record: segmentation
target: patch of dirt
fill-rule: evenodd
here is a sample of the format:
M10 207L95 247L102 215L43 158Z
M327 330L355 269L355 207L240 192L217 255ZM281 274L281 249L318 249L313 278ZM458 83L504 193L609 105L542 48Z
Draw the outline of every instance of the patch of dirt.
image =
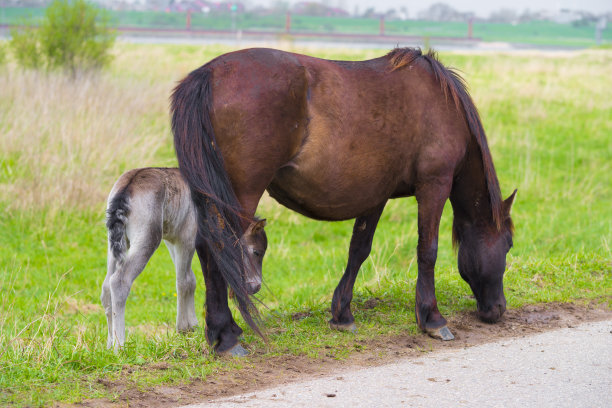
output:
M312 313L310 312L295 312L297 313L293 313L291 317L293 321L301 320L308 317L312 315Z
M100 380L101 384L120 396L116 402L105 400L89 400L75 406L95 408L144 407L172 407L235 395L296 381L321 377L352 368L370 367L391 363L404 358L414 358L438 350L470 347L504 338L521 337L561 328L570 328L586 322L612 319L612 312L606 302L600 303L580 304L558 303L531 305L519 309L507 310L500 322L493 324L487 324L480 321L474 312L461 314L449 319L448 324L455 337L455 341L445 342L433 339L424 334L415 335L385 336L367 340L357 340L346 346L355 349L348 358L339 361L330 354L317 359L304 356L290 356L264 357L260 354L255 354L247 358L243 368L217 374L204 381L196 380L190 383L176 386L162 386L146 391L140 390L128 383ZM149 366L151 370L167 370L168 366L160 363ZM381 299L372 299L368 306L375 307Z
M376 298L371 298L364 302L361 308L366 310L375 308L378 304L383 302L380 298L374 297Z
M93 313L99 313L103 312L102 307L98 304L85 303L81 301L79 301L72 297L66 297L62 309L63 312L69 314L81 314L85 315Z

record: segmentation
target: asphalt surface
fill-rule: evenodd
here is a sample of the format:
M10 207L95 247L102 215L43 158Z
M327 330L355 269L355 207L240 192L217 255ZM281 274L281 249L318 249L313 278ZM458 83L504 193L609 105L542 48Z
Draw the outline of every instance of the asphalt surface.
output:
M188 408L209 407L388 407L474 406L497 407L612 407L612 321L595 322L521 338L513 338L463 349L442 351L384 366L341 372L325 378L289 384L236 396L189 405Z

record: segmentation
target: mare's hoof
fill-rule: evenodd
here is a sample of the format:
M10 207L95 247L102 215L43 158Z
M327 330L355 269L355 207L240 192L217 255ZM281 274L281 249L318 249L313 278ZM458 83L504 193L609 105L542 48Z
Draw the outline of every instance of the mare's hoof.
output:
M220 353L218 354L222 355L226 355L234 357L244 357L248 355L249 353L247 350L238 343L235 346L228 350Z
M454 339L454 336L448 328L447 326L442 326L442 327L434 329L425 329L426 333L433 338L438 339L445 341L449 341Z
M354 322L349 324L343 324L333 323L331 320L329 323L330 328L336 330L350 332L356 335L358 331L357 327Z

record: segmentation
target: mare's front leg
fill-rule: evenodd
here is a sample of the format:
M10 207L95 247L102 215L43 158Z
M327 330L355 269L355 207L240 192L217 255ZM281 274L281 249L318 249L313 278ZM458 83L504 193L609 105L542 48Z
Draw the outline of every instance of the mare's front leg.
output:
M196 249L202 268L206 289L205 311L206 331L206 337L209 344L214 347L215 351L220 354L228 353L235 356L243 356L249 353L239 344L238 338L243 332L241 328L235 323L228 305L228 295L227 284L208 252L205 243L202 242L198 235L196 242Z
M417 251L418 273L416 288L416 301L415 310L417 323L420 329L424 331L432 337L444 340L452 340L454 336L446 326L447 322L438 310L435 290L434 269L437 257L439 225L444 205L450 193L450 184L434 184L428 183L416 191L416 197L418 204L418 240Z
M350 306L353 295L353 287L360 267L370 254L373 237L379 220L386 203L385 202L368 215L356 218L350 245L347 266L343 276L334 292L332 303L332 318L329 323L331 328L341 330L356 332L356 328Z

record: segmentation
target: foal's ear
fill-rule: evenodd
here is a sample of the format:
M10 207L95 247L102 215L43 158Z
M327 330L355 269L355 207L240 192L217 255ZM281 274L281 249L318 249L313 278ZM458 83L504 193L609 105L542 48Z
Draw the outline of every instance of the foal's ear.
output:
M504 199L503 205L504 213L506 216L510 216L512 206L514 202L516 197L517 189L515 189L513 193L505 200Z
M262 231L266 225L267 224L267 220L266 219L262 219L254 222L249 225L247 232L249 232L252 234L256 234Z

